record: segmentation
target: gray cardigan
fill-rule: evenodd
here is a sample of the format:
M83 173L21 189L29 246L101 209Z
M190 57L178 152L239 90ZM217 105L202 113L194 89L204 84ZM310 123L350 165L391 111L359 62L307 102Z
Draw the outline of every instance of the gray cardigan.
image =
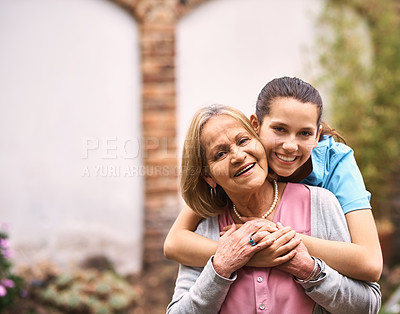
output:
M381 292L378 284L364 281L355 280L342 275L324 263L324 273L318 280L309 282L302 285L307 295L316 302L313 312L314 314L325 313L357 313L361 314L378 313L381 305ZM235 273L231 278L227 279L220 276L214 271L211 258L203 269L181 265L179 271L173 298L167 309L167 313L173 314L178 313L218 313L231 285L236 278ZM350 236L345 218L339 203L334 195L326 189L310 186L306 186L311 190L311 236L331 240L351 242ZM201 222L198 227L196 233L217 241L219 237L219 230L218 217L212 217Z

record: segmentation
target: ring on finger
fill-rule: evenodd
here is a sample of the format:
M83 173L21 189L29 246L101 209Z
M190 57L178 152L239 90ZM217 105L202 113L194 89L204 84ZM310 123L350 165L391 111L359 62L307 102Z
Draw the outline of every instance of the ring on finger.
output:
M250 236L249 241L252 246L255 246L256 244L256 242L254 241L252 236Z

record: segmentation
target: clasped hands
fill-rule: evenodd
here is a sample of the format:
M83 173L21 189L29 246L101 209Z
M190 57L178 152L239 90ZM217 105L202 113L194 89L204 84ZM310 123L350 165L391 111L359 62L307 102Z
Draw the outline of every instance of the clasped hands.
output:
M268 267L276 267L301 279L305 278L312 272L314 265L314 261L309 254L300 237L291 227L285 227L278 222L277 224L265 219L257 219L247 218L244 224L235 224L225 227L218 242L217 250L213 260L213 265L216 272L224 277L229 278L232 273L243 266ZM255 243L254 246L250 244L249 240L250 236Z

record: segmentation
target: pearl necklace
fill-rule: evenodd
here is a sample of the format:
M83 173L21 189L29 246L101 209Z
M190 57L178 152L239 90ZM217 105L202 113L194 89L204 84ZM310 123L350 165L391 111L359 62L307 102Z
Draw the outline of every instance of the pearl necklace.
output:
M261 218L266 219L272 212L275 208L277 204L279 195L278 189L278 185L276 180L273 180L274 190L274 199L272 204L268 210L265 214L261 216ZM237 210L235 205L233 203L233 210L235 214L239 219L239 220L243 221L242 218L242 217Z

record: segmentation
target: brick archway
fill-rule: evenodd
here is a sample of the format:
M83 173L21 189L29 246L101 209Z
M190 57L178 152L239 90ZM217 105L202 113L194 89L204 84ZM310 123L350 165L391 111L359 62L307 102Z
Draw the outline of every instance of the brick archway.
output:
M165 236L180 206L178 195L177 175L176 116L175 56L175 28L179 19L200 4L209 0L113 0L118 4L128 9L139 23L142 84L142 126L144 141L144 157L143 164L146 170L144 194L145 213L144 244L144 266L164 259L162 249Z

